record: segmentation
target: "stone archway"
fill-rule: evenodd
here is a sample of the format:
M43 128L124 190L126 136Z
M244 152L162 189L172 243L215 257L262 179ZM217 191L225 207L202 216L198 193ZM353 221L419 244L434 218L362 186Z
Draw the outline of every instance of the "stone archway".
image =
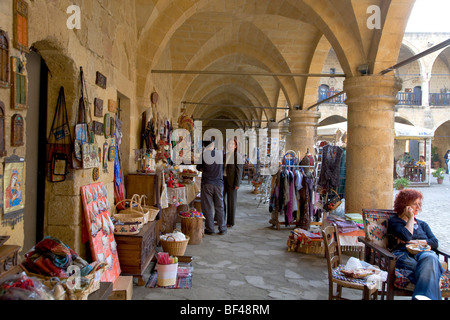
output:
M86 256L87 253L86 246L82 244L82 218L83 212L81 207L80 194L80 186L88 184L90 180L86 178L80 170L70 170L69 174L64 182L53 183L46 181L45 186L45 195L44 228L44 234L54 236L62 241L82 256ZM64 52L65 50L49 40L41 40L32 45L46 63L49 69L48 88L47 123L47 136L48 136L54 114L60 86L64 87L67 111L71 130L73 130L78 106L79 94L79 70L73 59L67 56ZM73 131L71 133L73 138Z

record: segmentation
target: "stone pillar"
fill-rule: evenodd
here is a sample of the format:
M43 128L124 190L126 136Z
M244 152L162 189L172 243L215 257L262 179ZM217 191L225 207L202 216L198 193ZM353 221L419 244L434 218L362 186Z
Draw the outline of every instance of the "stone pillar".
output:
M355 77L346 79L344 83L344 89L347 93L348 117L348 135L346 173L346 194L345 198L346 212L353 213L361 213L363 208L384 209L391 209L393 205L393 182L394 140L395 136L394 127L394 108L397 102L396 94L401 88L401 80L392 76L380 76L376 75Z
M317 131L318 122L320 117L320 113L316 111L296 110L291 110L289 114L290 120L290 136L287 137L286 142L286 150L300 151L300 156L303 157L306 153L308 149L314 156L314 146L316 141Z
M422 100L422 106L429 107L429 97L430 93L429 91L430 77L428 76L422 76L421 78L421 82Z

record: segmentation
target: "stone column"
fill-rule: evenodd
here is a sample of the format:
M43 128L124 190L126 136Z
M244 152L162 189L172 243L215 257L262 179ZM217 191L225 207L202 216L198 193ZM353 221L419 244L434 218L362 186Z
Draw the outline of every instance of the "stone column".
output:
M291 110L289 114L290 120L290 136L287 137L286 142L286 150L300 151L300 156L302 157L306 154L307 150L314 155L314 149L315 141L317 134L317 130L318 122L320 117L320 113L316 111L296 110Z
M346 212L353 213L361 213L363 208L384 209L391 209L393 205L393 183L394 139L395 135L394 128L394 108L397 102L396 94L401 88L401 80L392 76L379 76L375 75L349 78L344 81L344 89L347 93L348 117L348 133L346 173L346 194L345 198Z
M429 107L429 97L430 93L429 91L430 77L428 76L422 76L421 78L421 82L422 100L422 106L427 107Z

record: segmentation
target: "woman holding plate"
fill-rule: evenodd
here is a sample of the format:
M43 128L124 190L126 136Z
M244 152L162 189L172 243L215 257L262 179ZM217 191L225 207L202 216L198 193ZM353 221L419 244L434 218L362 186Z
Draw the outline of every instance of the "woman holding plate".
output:
M429 249L438 249L438 240L432 232L428 224L422 220L416 219L416 215L421 211L423 196L421 192L411 189L404 189L398 193L395 199L394 206L394 210L398 214L389 219L387 234L388 232L389 248L393 254L397 256L396 267L408 273L406 275L415 286L413 294L413 299L420 299L425 297L425 299L438 300L442 299L439 283L439 279L444 271L436 254ZM408 246L419 250L417 254L411 254L408 250Z

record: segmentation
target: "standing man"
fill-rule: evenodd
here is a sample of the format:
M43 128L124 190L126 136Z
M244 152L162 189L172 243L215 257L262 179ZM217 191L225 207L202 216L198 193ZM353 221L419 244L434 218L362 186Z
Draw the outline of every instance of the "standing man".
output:
M201 188L201 205L203 213L205 217L205 233L210 235L215 233L214 226L214 217L216 217L219 230L219 235L223 235L227 233L227 230L224 217L223 196L223 157L222 153L215 150L215 142L211 141L204 149L203 153L202 164L197 165L197 170L202 171Z
M450 158L450 150L448 150L444 157L446 165L446 174L449 174L449 170Z
M237 192L239 188L242 178L244 162L245 161L241 154L237 150L237 141L234 139L229 139L227 142L227 151L224 156L224 166L225 166L223 174L224 178L224 204L226 215L227 227L233 227L235 223L235 212L237 204Z

